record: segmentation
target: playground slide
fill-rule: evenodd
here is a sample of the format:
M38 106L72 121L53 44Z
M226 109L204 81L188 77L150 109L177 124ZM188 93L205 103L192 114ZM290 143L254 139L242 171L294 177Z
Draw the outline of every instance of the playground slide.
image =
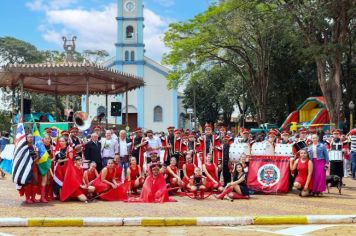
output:
M297 111L293 111L293 113L292 111L284 122L281 127L281 129L286 129L288 125L292 122L297 122L298 124L299 118L298 120L299 112Z

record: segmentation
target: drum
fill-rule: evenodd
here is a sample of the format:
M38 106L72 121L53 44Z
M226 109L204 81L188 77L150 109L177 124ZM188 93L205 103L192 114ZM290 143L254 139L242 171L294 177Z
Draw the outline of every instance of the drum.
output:
M242 154L250 155L251 154L250 147L249 143L233 143L230 145L229 152L229 159L230 161L234 161L238 162L240 159Z
M329 160L332 161L342 161L343 159L342 151L332 150L330 151L329 152Z
M276 143L275 150L275 155L280 156L293 156L293 144L284 144L278 143L277 145Z
M294 146L296 149L296 151L298 151L306 147L307 147L307 145L305 141L298 141L300 142L296 142L294 145Z
M252 146L251 155L274 155L274 145L267 141L262 141L264 142L258 142L253 144Z

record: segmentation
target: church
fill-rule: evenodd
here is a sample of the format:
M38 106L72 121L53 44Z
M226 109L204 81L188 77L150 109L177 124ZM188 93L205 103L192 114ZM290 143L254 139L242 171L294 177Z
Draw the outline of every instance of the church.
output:
M166 77L170 70L157 62L145 56L145 48L143 31L144 25L143 8L143 4L142 0L117 0L117 42L115 43L116 55L104 63L104 66L129 74L142 78L145 84L144 87L128 92L128 123L131 131L137 127L145 129L151 129L155 131L165 131L167 127L172 125L181 128L185 128L189 125L186 119L185 110L182 105L182 98L176 89L168 89ZM114 96L108 96L108 123L115 124L125 124L125 119L126 103L124 94L118 94ZM89 99L89 112L90 117L95 117L102 113L106 113L106 100L105 96L99 95L91 95ZM121 102L122 106L122 115L115 117L110 115L110 107L112 102ZM85 112L86 101L84 96L82 99L82 108Z

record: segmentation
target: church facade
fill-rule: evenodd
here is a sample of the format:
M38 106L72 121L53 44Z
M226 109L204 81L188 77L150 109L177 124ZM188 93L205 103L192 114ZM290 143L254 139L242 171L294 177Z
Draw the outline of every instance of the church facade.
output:
M165 131L167 126L172 126L183 128L187 126L184 116L185 112L181 103L182 98L175 89L168 89L166 77L170 71L165 67L145 56L145 50L143 28L144 28L143 5L142 0L117 0L117 41L115 44L116 56L104 63L105 66L130 74L137 76L143 79L145 86L128 93L128 109L129 117L128 122L131 130L137 127L159 131ZM118 94L114 96L108 96L108 122L114 124L125 124L125 119L126 103L124 94ZM90 117L94 117L98 115L102 112L106 113L106 100L105 96L99 96L91 95L89 99L89 107ZM121 102L122 106L122 115L117 117L111 116L110 112L111 102ZM82 108L85 112L85 96L82 99Z

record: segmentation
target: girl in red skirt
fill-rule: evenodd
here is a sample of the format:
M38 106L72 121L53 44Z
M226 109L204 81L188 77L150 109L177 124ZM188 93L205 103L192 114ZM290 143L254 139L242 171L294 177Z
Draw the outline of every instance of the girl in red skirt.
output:
M215 163L212 162L213 159L211 154L208 154L206 160L204 165L203 163L203 171L205 174L207 178L206 179L206 185L205 185L207 190L214 190L223 191L223 187L221 183L219 181L217 177L218 169Z
M92 161L90 164L89 169L85 171L84 172L84 181L87 186L90 186L93 182L99 175L96 169L96 162Z
M194 171L196 167L194 163L193 164L193 159L191 154L189 152L186 156L186 162L183 166L183 172L184 176L183 178L184 188L188 188L187 187L189 183L190 177L194 175Z
M293 173L296 169L298 172L293 185L293 189L303 191L299 194L304 197L309 195L309 192L311 181L313 170L313 164L311 160L309 160L307 149L301 149L299 152L300 158L292 158L290 161L290 168Z
M170 186L172 188L173 188L184 185L178 174L177 162L175 157L172 157L170 160L170 164L167 168L167 170Z
M143 176L142 178L142 173L141 168L138 164L137 166L137 161L135 157L131 157L130 161L130 165L127 171L127 181L129 182L131 191L135 192L136 193L138 188L141 188L143 184L144 180Z

